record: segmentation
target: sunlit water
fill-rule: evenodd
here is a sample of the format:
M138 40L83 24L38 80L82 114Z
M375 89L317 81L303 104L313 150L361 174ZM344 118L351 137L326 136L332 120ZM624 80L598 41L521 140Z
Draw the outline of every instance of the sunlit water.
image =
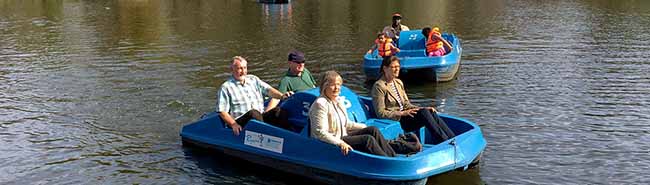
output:
M214 109L216 89L229 76L228 63L232 56L241 55L250 59L249 72L276 86L285 70L287 52L295 48L307 53L307 67L316 75L332 69L342 73L346 85L362 95L369 94L361 68L362 55L370 46L375 33L389 22L391 12L401 12L404 17L403 23L415 29L435 25L458 35L464 47L460 77L453 82L441 84L409 84L407 89L413 101L421 105L435 105L440 111L474 121L480 125L488 144L479 167L465 171L457 171L429 178L430 184L650 184L650 72L650 1L470 1L409 1L403 2L367 0L294 1L289 4L275 5L258 4L254 0L190 1L119 0L113 1L42 1L0 0L0 184L129 184L133 183L154 184L291 184L291 178L301 182L310 180L289 175L275 176L278 172L226 156L182 146L179 132L181 127Z

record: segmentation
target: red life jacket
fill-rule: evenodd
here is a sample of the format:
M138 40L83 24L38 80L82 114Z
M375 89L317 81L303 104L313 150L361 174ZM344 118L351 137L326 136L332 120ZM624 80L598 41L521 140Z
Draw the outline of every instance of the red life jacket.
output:
M385 39L385 42L383 43L379 43L379 39L376 39L375 42L377 44L378 54L383 57L390 56L393 54L392 49L389 44L392 42L392 39Z
M437 39L433 40L432 37L433 33L434 34L440 35L440 33L432 30L428 36L426 44L426 49L427 53L438 50L442 48L443 48L443 43L441 40Z

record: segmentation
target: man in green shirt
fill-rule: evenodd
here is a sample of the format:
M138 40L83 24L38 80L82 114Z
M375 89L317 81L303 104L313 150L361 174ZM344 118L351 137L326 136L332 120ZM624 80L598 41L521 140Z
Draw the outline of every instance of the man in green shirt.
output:
M290 91L301 91L309 89L314 88L316 83L314 79L309 70L305 68L305 61L304 54L299 51L292 51L288 57L288 62L289 68L286 74L281 80L279 86L279 91L284 93Z
M309 70L305 69L305 58L303 53L295 50L290 52L288 56L288 64L289 68L287 72L280 82L278 90L282 93L290 92L294 92L301 91L309 89L314 88L316 83L314 79ZM274 106L267 106L270 107L275 107L280 100L273 99L268 103Z

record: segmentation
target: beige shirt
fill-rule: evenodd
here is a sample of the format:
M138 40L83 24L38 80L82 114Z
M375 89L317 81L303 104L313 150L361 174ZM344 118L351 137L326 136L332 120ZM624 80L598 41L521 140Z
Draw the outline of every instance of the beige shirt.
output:
M322 97L317 98L311 106L309 112L309 116L311 124L310 131L311 132L310 137L316 138L322 141L333 144L338 146L339 144L345 142L340 138L347 135L347 131L352 131L362 129L366 127L366 124L357 123L349 120L347 114L346 108L338 101L331 101L326 98L321 96Z

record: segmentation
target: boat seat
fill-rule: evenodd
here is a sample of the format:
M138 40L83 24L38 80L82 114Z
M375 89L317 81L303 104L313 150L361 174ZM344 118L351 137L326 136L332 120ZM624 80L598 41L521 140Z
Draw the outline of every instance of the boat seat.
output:
M415 50L424 49L425 47L425 39L421 32L421 30L410 30L406 31L402 31L400 32L400 36L398 46L400 50Z

